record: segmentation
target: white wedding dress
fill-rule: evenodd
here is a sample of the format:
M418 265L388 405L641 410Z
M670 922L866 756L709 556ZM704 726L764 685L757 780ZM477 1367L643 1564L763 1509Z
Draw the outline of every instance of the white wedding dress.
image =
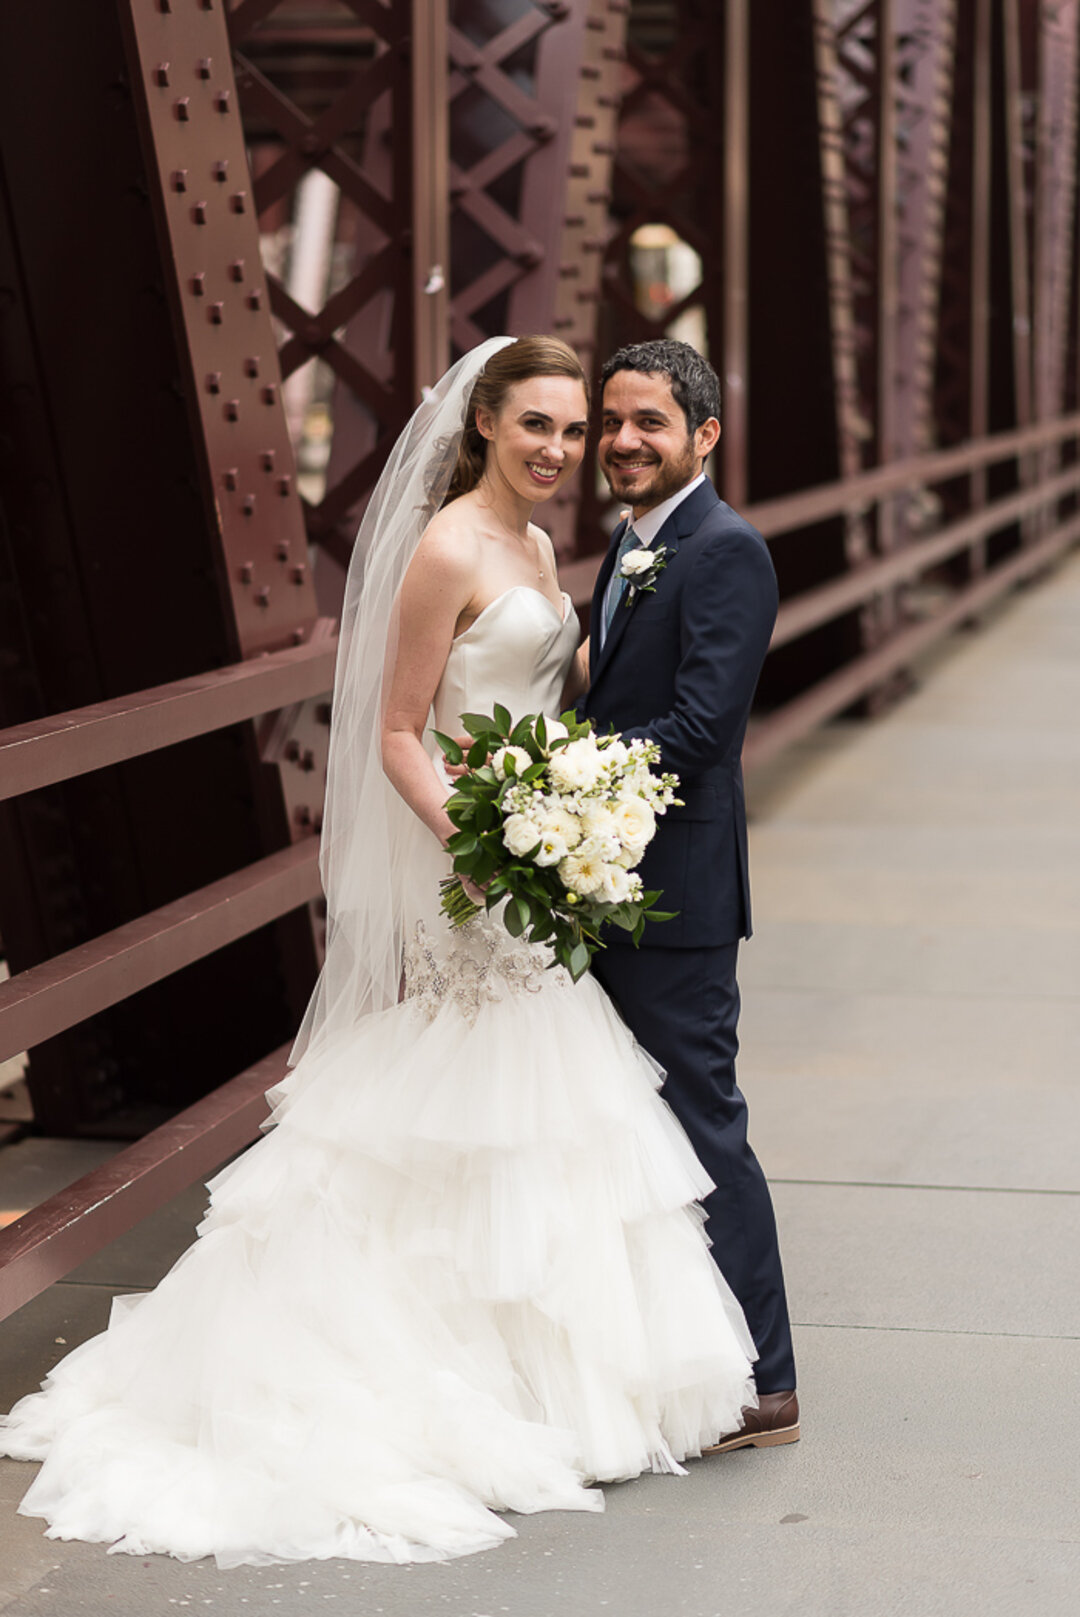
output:
M514 1534L502 1511L602 1510L603 1495L589 1483L666 1470L740 1424L740 1406L753 1402L749 1339L738 1307L708 1254L696 1201L712 1187L656 1088L658 1075L590 976L577 983L487 917L454 935L438 913L437 882L448 862L432 837L429 869L416 868L416 909L403 1003L364 1019L338 1047L308 1054L272 1094L274 1128L211 1183L212 1204L193 1245L152 1293L115 1300L108 1330L71 1353L0 1425L0 1453L45 1462L19 1509L48 1520L50 1536L103 1542L130 1554L215 1555L222 1566L336 1556L381 1561L433 1560L483 1550ZM576 619L527 586L501 594L454 643L436 700L436 726L455 734L462 711L555 712L577 639Z

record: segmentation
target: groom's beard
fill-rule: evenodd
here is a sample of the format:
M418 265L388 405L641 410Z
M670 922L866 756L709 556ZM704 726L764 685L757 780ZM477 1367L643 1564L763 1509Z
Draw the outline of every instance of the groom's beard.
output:
M694 439L688 436L683 453L655 463L651 476L646 473L629 479L620 477L618 462L609 457L601 461L601 470L615 498L620 501L631 504L639 514L660 504L686 486L697 474L697 458L694 452Z

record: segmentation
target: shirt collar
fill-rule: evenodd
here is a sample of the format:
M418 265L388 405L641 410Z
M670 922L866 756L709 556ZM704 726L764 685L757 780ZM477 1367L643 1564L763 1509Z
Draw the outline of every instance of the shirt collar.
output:
M707 479L703 472L660 504L644 513L639 519L631 518L634 531L642 547L650 547L665 522L678 506Z

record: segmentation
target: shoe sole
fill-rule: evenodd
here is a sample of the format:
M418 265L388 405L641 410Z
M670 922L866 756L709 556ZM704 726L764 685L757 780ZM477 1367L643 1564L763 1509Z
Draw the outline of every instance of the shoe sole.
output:
M800 1427L797 1423L791 1426L770 1431L755 1433L739 1433L721 1443L703 1448L703 1454L724 1453L749 1446L760 1447L780 1446L800 1441Z

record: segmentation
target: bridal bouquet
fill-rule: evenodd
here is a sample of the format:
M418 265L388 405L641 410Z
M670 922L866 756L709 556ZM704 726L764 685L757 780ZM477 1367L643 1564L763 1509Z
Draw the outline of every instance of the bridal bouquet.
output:
M466 766L445 808L456 829L448 844L456 874L442 882L442 906L453 925L464 925L481 912L460 883L462 875L483 888L488 911L505 900L502 918L511 935L551 946L555 958L577 981L602 943L598 931L603 924L617 925L639 942L647 922L673 918L655 908L660 891L647 892L635 870L656 830L656 817L676 802L677 776L653 773L661 751L655 743L594 734L591 724L567 712L559 722L530 714L514 724L507 710L496 704L493 716L465 714L461 722L473 742L466 752L453 738L434 732L449 764Z

